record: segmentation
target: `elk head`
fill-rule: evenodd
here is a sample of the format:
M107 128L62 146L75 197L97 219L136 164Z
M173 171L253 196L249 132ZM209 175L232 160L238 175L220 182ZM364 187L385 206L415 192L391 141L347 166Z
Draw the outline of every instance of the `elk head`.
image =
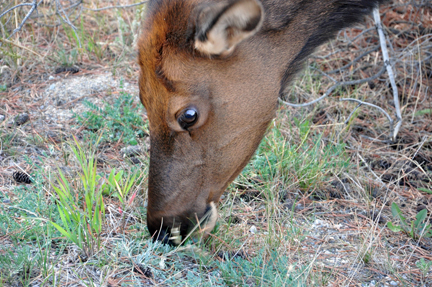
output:
M150 131L150 160L147 221L150 234L171 243L179 243L169 239L171 229L185 236L195 224L207 214L209 219L202 227L209 232L214 226L217 215L216 206L222 193L241 171L254 153L276 111L278 97L301 66L302 61L320 44L330 38L335 32L353 22L375 5L377 1L353 0L349 1L251 0L154 0L149 3L147 15L138 47L141 73L139 78L140 98L147 111Z

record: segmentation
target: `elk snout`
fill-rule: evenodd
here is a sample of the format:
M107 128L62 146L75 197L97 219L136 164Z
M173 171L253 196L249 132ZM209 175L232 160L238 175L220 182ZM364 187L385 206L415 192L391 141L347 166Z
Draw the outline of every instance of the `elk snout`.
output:
M180 245L188 236L199 237L203 236L206 237L212 231L215 226L217 219L217 208L213 201L206 205L205 211L199 214L196 212L188 212L188 215L174 216L153 215L151 211L148 211L147 216L148 229L154 241L161 241L166 244L173 245Z

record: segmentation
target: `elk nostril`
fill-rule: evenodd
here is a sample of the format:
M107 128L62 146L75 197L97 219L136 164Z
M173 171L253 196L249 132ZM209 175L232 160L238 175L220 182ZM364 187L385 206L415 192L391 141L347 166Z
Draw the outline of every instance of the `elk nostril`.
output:
M169 233L167 232L163 229L158 232L157 237L154 237L154 240L160 241L164 243L164 244L168 244L169 242Z
M210 215L210 213L212 209L212 208L211 204L207 204L206 209L204 213L206 216L206 214Z
M180 234L180 229L178 228L172 228L171 230L163 229L158 232L157 234L158 235L153 237L153 241L159 241L165 244L168 244L174 246L180 245L182 237Z

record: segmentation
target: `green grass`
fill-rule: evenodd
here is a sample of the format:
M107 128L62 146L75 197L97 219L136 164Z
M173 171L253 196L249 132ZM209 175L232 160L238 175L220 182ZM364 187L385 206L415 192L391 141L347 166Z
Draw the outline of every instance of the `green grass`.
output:
M286 140L281 130L280 126L273 127L266 136L260 145L255 155L243 172L243 176L247 178L258 176L265 182L270 185L276 182L280 182L289 188L296 185L304 190L313 190L319 184L328 180L331 176L336 175L345 170L349 167L349 159L345 152L345 147L344 143L334 144L331 142L327 142L322 138L322 134L312 132L310 122L306 120L302 122L297 121L295 126L290 127L291 133L299 133L299 138L300 142L298 144L292 143Z
M13 156L17 153L17 149L16 146L19 141L18 139L19 137L19 133L20 132L15 129L13 129L9 131L8 129L4 128L4 123L2 123L3 125L0 129L0 142L2 151L6 153L11 156Z
M148 125L143 119L144 112L142 106L134 104L134 99L131 95L122 92L112 105L107 103L101 108L88 101L84 101L84 104L89 110L81 114L75 114L78 123L86 127L84 134L90 137L94 142L101 132L101 142L114 142L121 141L126 144L135 145L138 143L138 139L148 135Z
M2 246L0 256L0 287L2 283L10 284L19 282L24 286L31 286L31 279L40 271L45 274L52 271L50 266L53 262L51 257L53 252L61 252L63 246L60 245L58 251L51 249L51 244L61 235L55 229L39 219L42 218L50 219L59 217L52 200L47 195L45 172L42 165L38 165L27 157L26 162L34 167L32 175L33 185L20 185L15 187L11 192L14 196L10 198L7 204L2 204L0 211L0 234L6 238L9 244ZM3 194L1 198L6 198Z
M260 250L257 256L249 259L249 260L239 257L229 260L217 262L217 265L221 272L224 282L229 286L243 286L247 285L258 286L306 286L306 279L308 274L307 267L299 268L291 263L286 256L280 254L276 251L271 251L266 254L265 250Z

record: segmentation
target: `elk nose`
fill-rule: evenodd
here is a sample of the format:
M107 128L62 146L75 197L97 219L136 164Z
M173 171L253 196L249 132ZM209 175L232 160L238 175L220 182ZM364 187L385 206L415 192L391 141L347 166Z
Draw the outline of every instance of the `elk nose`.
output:
M169 229L163 230L165 229L160 230L158 234L156 234L158 235L153 237L154 241L160 241L165 244L170 244L168 245L176 246L180 244L181 242L181 238L182 238L179 233L180 233L178 228L172 228L170 231Z
M152 237L154 241L160 241L166 244L173 245L177 245L181 244L184 239L192 232L199 232L207 234L214 228L218 216L216 207L214 203L210 202L207 206L204 213L202 213L200 217L195 217L195 219L199 218L199 224L191 217L184 217L183 220L170 220L180 224L163 225L163 219L154 221L152 220L148 221L148 228ZM164 220L166 222L169 220ZM149 220L149 213L148 218Z
M184 237L188 227L183 224L182 232L181 233L180 227L170 226L161 226L161 224L151 224L151 222L148 222L148 226L147 226L150 233L154 242L157 241L174 246L179 245Z

